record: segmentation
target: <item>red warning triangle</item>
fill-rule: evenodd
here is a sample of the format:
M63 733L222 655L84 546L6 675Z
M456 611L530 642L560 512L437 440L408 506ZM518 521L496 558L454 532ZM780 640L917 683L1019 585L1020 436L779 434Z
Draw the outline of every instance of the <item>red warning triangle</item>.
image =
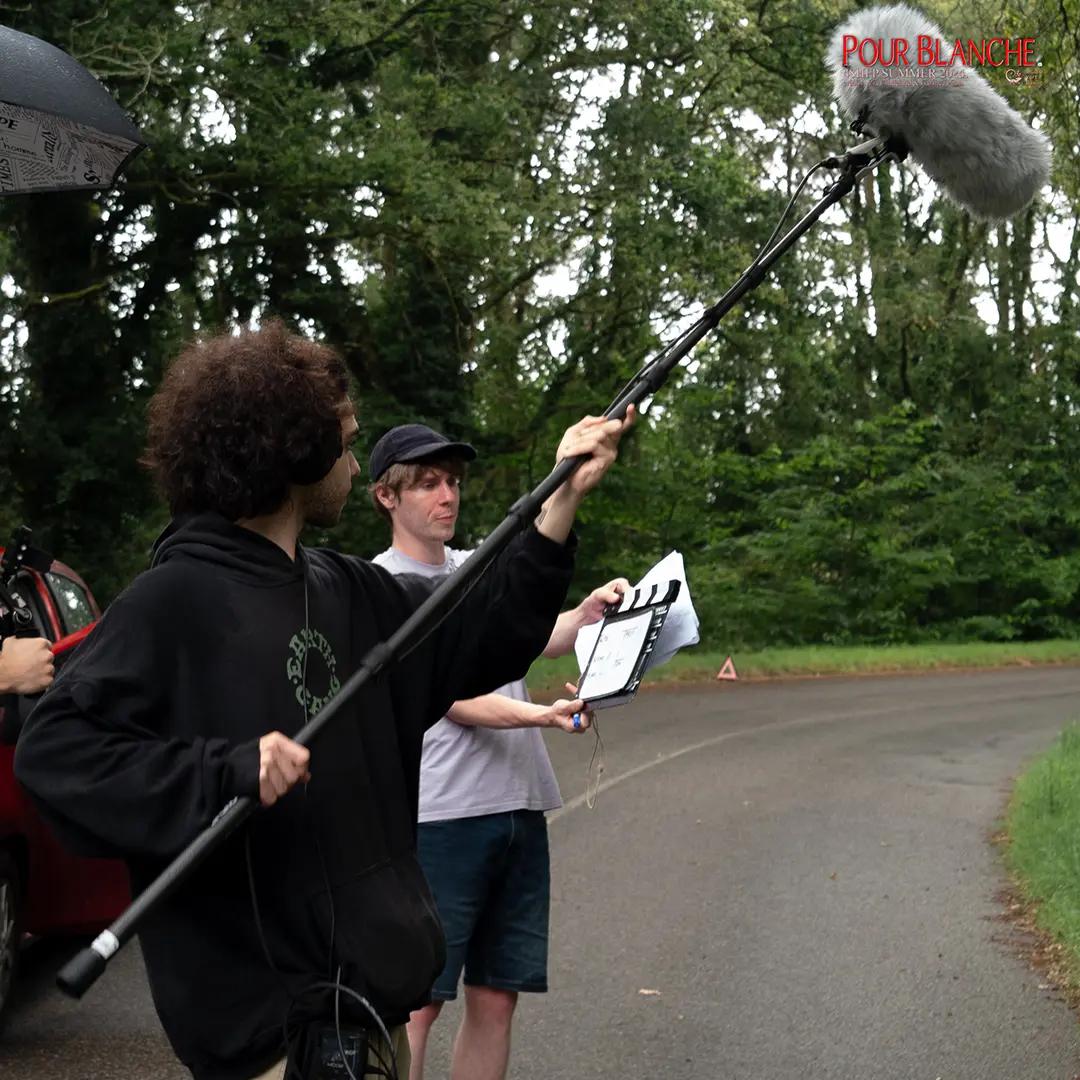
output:
M731 656L728 656L717 676L718 680L738 680L738 675L732 660Z

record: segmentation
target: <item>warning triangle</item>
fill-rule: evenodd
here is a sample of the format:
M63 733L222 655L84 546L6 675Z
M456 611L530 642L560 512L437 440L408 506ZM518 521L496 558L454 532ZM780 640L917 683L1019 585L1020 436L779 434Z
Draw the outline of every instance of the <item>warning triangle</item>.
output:
M728 656L717 676L718 680L738 680L738 675L731 656Z

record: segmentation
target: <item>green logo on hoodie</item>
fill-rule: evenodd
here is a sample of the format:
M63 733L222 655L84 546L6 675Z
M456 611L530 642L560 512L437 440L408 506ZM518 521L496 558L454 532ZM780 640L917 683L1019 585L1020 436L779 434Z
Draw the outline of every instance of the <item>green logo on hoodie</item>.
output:
M305 709L308 716L313 717L332 699L340 688L340 682L336 674L336 658L330 645L323 634L316 630L306 629L292 637L289 644L293 654L287 662L287 674L290 681L295 687L297 699ZM327 691L324 696L317 695L305 684L304 671L305 662L314 653L321 657L328 675ZM308 682L312 682L312 677L319 667L309 662L307 672ZM322 680L315 674L315 681L320 684Z

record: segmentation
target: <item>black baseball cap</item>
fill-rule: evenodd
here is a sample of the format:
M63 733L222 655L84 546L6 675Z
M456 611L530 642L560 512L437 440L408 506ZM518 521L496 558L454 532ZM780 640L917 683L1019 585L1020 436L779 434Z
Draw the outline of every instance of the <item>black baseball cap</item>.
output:
M380 438L372 451L369 462L370 479L373 483L393 464L412 463L434 455L458 456L468 461L476 458L477 452L471 445L461 442L454 442L424 424L408 424L394 427Z

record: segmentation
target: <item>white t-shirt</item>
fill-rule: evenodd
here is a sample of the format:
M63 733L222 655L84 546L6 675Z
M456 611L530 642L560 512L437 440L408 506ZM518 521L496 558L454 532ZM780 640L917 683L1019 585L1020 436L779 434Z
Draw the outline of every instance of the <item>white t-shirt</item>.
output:
M460 725L445 716L424 734L419 797L419 819L420 823L471 817L520 809L547 811L563 805L558 785L540 728L498 729ZM391 547L370 560L395 574L408 573L430 576L445 576L463 564L472 551L446 548L446 560L441 566L420 562ZM531 700L524 680L502 686L494 692L522 701Z

